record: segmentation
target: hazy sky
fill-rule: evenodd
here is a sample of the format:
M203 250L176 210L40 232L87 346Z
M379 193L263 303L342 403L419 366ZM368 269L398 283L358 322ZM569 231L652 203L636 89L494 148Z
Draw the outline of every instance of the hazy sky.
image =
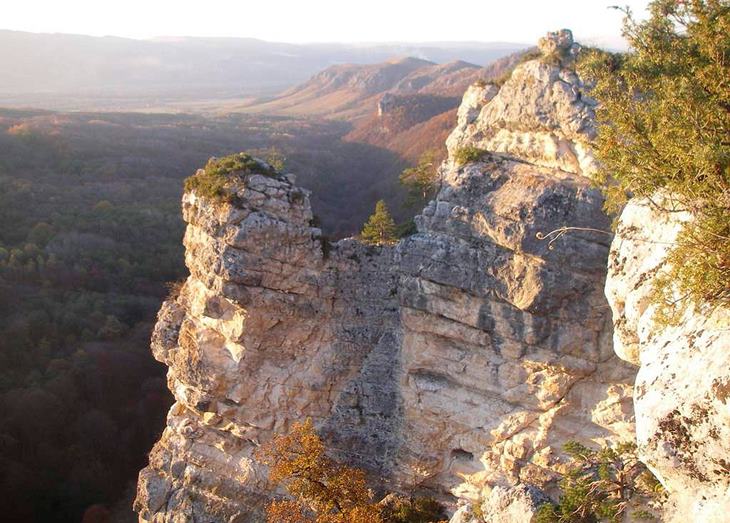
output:
M157 36L209 36L254 37L272 41L301 42L446 41L503 41L532 43L548 30L564 27L571 28L577 36L619 39L621 15L606 7L613 4L629 5L640 15L649 0L3 0L0 28L38 32L57 32L142 38Z

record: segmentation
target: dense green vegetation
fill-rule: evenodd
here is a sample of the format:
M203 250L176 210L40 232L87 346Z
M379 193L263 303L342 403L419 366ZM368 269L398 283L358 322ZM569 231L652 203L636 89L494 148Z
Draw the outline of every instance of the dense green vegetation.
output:
M176 190L166 188L167 180L157 177L142 178L91 157L78 156L60 136L38 132L17 123L0 132L0 352L0 481L3 494L0 510L5 521L79 521L88 507L105 503L111 511L129 487L158 433L171 399L165 388L164 369L150 358L147 347L151 323L165 291L164 282L182 277L180 237L183 229L177 215Z
M193 191L200 196L218 199L228 199L229 195L224 191L232 173L251 174L262 174L268 176L273 176L277 174L274 168L261 162L249 154L240 152L220 158L210 158L205 167L185 180L184 187L186 191Z
M185 277L180 209L183 180L214 155L222 158L243 148L282 166L283 156L269 150L273 144L286 153L288 166L299 175L299 182L316 190L315 208L324 218L323 227L335 236L355 232L381 194L396 195L402 162L376 148L340 142L339 138L347 129L332 123L249 117L208 118L174 115L69 114L0 110L0 420L0 511L3 521L79 522L85 513L99 522L111 514L114 521L135 521L130 505L137 472L146 464L146 455L163 427L165 414L172 400L164 379L166 369L149 354L149 338L158 308L168 291L167 284ZM247 156L211 163L217 173L249 162Z
M458 166L462 166L470 163L479 161L483 159L487 153L487 151L478 147L469 145L460 148L455 151L453 156L455 161Z
M685 226L669 255L670 269L661 272L658 279L657 298L672 320L688 304L730 305L730 36L730 3L726 0L654 0L650 5L650 18L638 23L627 13L623 32L633 48L630 53L614 55L593 50L582 61L581 72L595 84L591 94L601 102L598 111L600 125L596 148L602 167L599 178L606 191L608 211L616 212L629 197L648 198L653 206L666 213L689 211L694 219Z

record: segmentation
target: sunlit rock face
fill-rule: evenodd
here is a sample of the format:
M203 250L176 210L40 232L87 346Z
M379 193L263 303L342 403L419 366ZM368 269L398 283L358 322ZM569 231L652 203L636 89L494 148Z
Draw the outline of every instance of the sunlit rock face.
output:
M532 523L537 516L541 506L551 501L541 490L529 485L521 484L513 487L505 487L497 486L492 489L488 497L474 503L464 502L450 519L448 523ZM479 510L475 509L476 503L479 503Z
M292 422L310 417L326 432L330 426L332 446L346 450L357 463L378 474L387 475L395 448L395 435L400 416L395 374L397 367L397 278L391 250L370 248L353 241L342 241L330 252L313 222L308 193L290 183L291 177L239 176L230 203L204 200L189 192L183 197L183 215L188 224L184 242L190 275L177 297L163 303L151 345L156 358L169 366L168 383L177 401L169 413L167 429L151 453L150 466L141 473L136 505L142 519L153 521L256 521L270 490L264 472L254 458L255 448L274 434L287 431Z
M576 48L569 31L559 31L541 39L541 49L549 55L540 60L533 60L518 66L497 93L493 94L494 86L473 87L468 91L459 114L458 126L446 141L450 153L467 145L515 157L537 165L590 177L595 170L595 161L587 143L595 136L595 101L586 95L581 80L572 68L561 65L571 65Z
M329 246L313 224L308 192L296 187L291 176L233 175L231 204L184 194L186 261L191 273L179 294L162 305L152 343L155 357L169 366L168 383L176 399L165 430L140 477L136 507L143 521L258 521L272 489L255 457L256 446L310 416L336 456L371 472L376 486L400 492L424 491L453 504L457 498L488 499L494 489L528 483L550 491L562 466L561 445L570 438L588 444L634 439L631 389L636 368L614 356L610 311L603 292L610 236L582 229L562 236L551 245L535 236L565 226L606 230L610 224L601 210L602 198L585 176L590 156L581 149L592 128L592 108L582 97L580 79L562 66L535 61L521 64L503 87L475 86L468 91L449 145L451 155L441 168L442 189L417 218L418 232L392 247L365 246L350 238ZM452 157L465 144L490 151L481 161L459 166Z
M550 250L546 241L536 240L536 232L550 231L569 223L579 227L608 228L599 196L582 177L503 158L491 158L483 162L445 169L443 190L418 219L420 233L403 241L397 249L402 273L399 292L403 333L402 351L405 455L398 471L411 472L422 484L449 485L454 493L476 497L486 485L525 482L545 486L553 480L561 446L566 440L632 439L630 388L634 370L613 355L609 311L602 291L608 236L579 232L561 237Z
M634 392L637 440L641 458L653 471L668 491L669 500L666 521L725 522L730 514L730 311L688 308L675 326L655 322L657 309L653 295L655 276L665 268L667 254L683 224L691 218L687 213L660 213L645 200L630 201L622 213L610 253L606 293L613 311L614 331L614 348L619 356L640 366Z

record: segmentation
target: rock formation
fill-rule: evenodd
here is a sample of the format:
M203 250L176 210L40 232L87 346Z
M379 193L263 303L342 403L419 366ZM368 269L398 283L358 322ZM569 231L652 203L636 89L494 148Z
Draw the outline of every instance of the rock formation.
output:
M551 244L535 236L566 226L607 229L601 196L585 176L593 164L585 145L592 132L593 104L583 97L579 77L559 64L537 60L521 64L498 92L493 86L471 87L459 112L459 124L448 141L450 156L442 168L442 189L417 219L418 232L392 247L365 246L350 238L329 246L313 223L308 192L296 187L291 176L231 175L226 202L187 193L183 196L186 260L191 273L178 295L163 303L152 341L154 356L170 367L168 381L175 398L164 433L150 455L150 465L141 472L135 506L142 521L259 521L263 504L271 494L264 469L253 459L256 446L304 417L311 417L337 456L370 471L383 489L402 492L425 491L444 500L502 497L506 508L519 497L507 488L525 482L550 490L562 465L561 445L570 438L587 444L634 439L631 388L636 368L620 361L613 352L610 311L603 293L609 237L584 230L562 235ZM455 160L459 147L474 146L486 150L481 160L460 166Z
M657 322L657 308L652 299L654 278L665 266L667 252L674 242L683 223L692 218L686 213L660 213L646 200L630 201L622 213L610 253L606 293L613 311L615 352L622 358L640 366L634 389L637 439L641 459L648 465L668 491L667 521L717 523L726 521L730 512L730 311L721 309L707 310L688 307L676 325Z
M488 497L481 502L479 516L475 515L474 504L464 503L453 515L449 523L531 523L542 505L551 501L541 490L531 486L522 484L514 487L507 488L499 486L494 487Z
M460 147L471 145L487 150L506 154L538 165L585 176L591 175L595 167L592 153L587 144L595 134L594 109L595 102L584 94L581 82L573 69L561 67L562 61L532 60L516 68L507 82L496 92L493 85L471 86L460 109L457 128L447 140L447 146L451 152ZM561 45L566 45L567 39L573 44L569 31L565 30L548 36L558 39Z

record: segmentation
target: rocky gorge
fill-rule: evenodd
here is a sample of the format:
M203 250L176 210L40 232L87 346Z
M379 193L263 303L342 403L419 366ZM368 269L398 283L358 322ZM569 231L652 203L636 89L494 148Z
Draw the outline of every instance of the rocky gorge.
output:
M469 521L469 506L483 505L484 521L530 521L537 505L556 493L556 483L566 464L562 444L571 439L590 446L637 440L640 455L670 493L667 520L719 521L730 508L730 341L728 313L689 310L679 326L658 326L648 297L652 279L661 267L680 216L660 220L645 202L631 202L624 211L613 239L601 192L590 181L595 165L589 146L595 132L595 105L571 65L579 48L565 30L541 40L542 58L519 64L502 86L475 84L464 94L456 127L446 142L449 154L440 171L441 189L416 219L417 232L392 246L370 246L349 238L330 245L315 222L307 192L288 174L230 173L225 198L212 198L188 190L183 197L186 261L190 274L177 295L163 303L152 339L153 355L169 367L168 385L175 398L164 433L150 454L150 464L140 473L135 507L142 522L259 522L273 489L254 453L258 446L302 419L311 418L336 457L367 470L384 491L428 493L457 510L453 521ZM465 148L475 153L462 161Z

